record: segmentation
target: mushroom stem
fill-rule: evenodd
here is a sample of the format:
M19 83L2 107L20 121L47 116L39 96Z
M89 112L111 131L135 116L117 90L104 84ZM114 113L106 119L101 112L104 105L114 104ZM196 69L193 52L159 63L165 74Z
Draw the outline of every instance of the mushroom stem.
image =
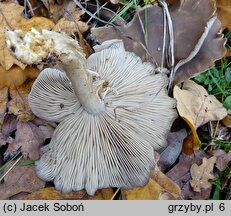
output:
M64 55L60 57L60 58L64 70L72 85L74 91L80 103L86 111L92 114L97 114L101 112L105 109L105 106L103 102L99 97L94 89L92 81L92 75L91 75L87 72L86 65L86 61L84 61L77 56L73 56L70 58L66 55Z
M86 59L83 51L77 42L68 36L64 34L60 34L56 32L44 30L40 32L34 29L28 32L24 32L21 30L17 30L13 31L7 28L5 31L6 40L6 44L8 48L14 56L22 62L29 65L44 62L44 59L52 59L57 60L61 61L63 68L67 75L73 87L74 92L77 96L78 100L86 111L92 114L97 114L105 110L105 107L103 102L99 96L98 91L99 87L103 91L103 79L101 86L97 86L96 90L93 81L93 77L87 72Z

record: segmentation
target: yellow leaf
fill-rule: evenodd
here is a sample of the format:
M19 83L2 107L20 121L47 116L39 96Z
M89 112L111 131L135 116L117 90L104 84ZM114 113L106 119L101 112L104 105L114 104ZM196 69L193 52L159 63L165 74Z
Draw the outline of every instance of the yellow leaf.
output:
M189 126L196 129L202 125L210 121L220 120L224 118L227 114L227 111L219 101L213 95L209 95L205 89L191 80L186 80L182 89L181 89L177 86L174 87L174 97L177 101L177 109L179 113L179 115L183 118L189 123L190 122Z
M25 196L20 199L25 200L82 200L109 200L113 195L113 191L111 188L107 189L103 189L96 191L95 195L93 196L91 196L87 195L86 191L84 190L70 192L66 193L62 193L54 189L56 188L53 187L47 187L49 188L44 188L42 189Z
M190 179L190 183L193 188L194 191L196 192L200 192L202 188L206 189L210 187L211 187L211 183L209 181L210 179L214 179L215 178L213 174L210 173L213 171L214 165L216 161L216 157L214 156L208 159L203 157L203 161L201 165L199 166L196 164L192 164L190 171L192 179L191 181Z
M7 107L8 90L8 88L6 87L4 88L0 89L0 130L1 132L1 128L4 120L5 114Z
M8 50L5 45L4 29L7 27L7 28L16 29L21 29L27 31L31 29L32 27L39 30L42 29L52 29L54 25L54 23L48 19L47 19L43 17L34 17L30 19L24 19L21 15L21 14L24 9L25 8L21 6L13 3L0 3L0 63L3 67L3 68L7 70L11 68L14 64L18 65L18 66L23 69L27 66L22 63L13 57Z
M137 187L133 189L129 190L122 190L123 195L125 196L127 200L151 200L172 199L177 199L180 195L181 191L178 185L165 175L157 168L157 169L151 172L151 175L149 181L145 186L141 187Z
M39 73L39 70L35 67L26 67L23 71L19 66L13 65L9 70L5 70L1 65L0 68L0 88L14 86L19 86L23 84L27 79L33 79L37 77Z
M31 89L34 80L29 80L31 81L26 82L22 85L17 87L18 86L11 86L9 89L10 94L11 98L12 98L10 102L9 101L8 113L16 115L19 121L23 121L24 122L34 119L35 116L33 114L29 106L28 99L28 95Z
M229 0L217 0L218 15L218 19L219 18L221 22L223 27L228 29L231 30L231 1Z

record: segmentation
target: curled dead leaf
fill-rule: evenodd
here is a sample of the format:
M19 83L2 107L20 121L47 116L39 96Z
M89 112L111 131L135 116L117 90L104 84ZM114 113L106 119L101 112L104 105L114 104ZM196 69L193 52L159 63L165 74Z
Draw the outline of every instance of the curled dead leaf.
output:
M223 37L221 33L221 25L215 15L216 9L214 1L190 0L186 0L182 1L174 0L169 7L169 9L173 24L174 36L174 47L175 67L177 68L175 72L175 79L174 83L176 84L193 76L197 73L204 71L212 67L214 62L224 56L226 51L224 44L226 40ZM150 61L159 67L161 65L163 36L163 16L162 9L155 5L138 10L132 21L128 25L121 26L94 28L91 29L93 36L97 41L101 42L112 39L122 39L127 50L135 53L145 61ZM164 60L164 67L168 67L166 58ZM148 16L148 22L145 21Z
M172 165L173 165L175 161L176 161L180 154L182 149L183 140L187 135L187 133L185 129L181 129L180 131L174 132L169 133L167 140L167 144L165 148L160 150L160 158L158 162L158 166L159 166L162 172L164 171Z

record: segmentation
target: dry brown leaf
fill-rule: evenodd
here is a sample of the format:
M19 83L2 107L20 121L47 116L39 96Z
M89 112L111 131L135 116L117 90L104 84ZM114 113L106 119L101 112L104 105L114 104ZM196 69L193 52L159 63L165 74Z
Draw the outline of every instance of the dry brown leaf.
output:
M21 198L19 199L26 200L110 200L113 195L113 190L111 189L103 189L96 191L95 195L93 196L88 196L85 190L76 191L74 192L62 193L56 190L52 187L48 187L32 193Z
M231 30L231 1L229 0L217 0L218 15L218 19L219 18L221 22L223 27L228 29Z
M10 96L12 98L10 102L9 101L8 113L16 115L19 121L21 121L26 122L35 118L35 117L31 110L29 106L28 99L28 95L31 89L32 85L34 81L32 80L26 82L22 85L17 87L18 86L11 86L9 90Z
M203 159L206 155L202 153L199 151L194 151L194 154L188 155L182 153L179 158L179 162L169 171L168 171L166 175L179 185L181 190L181 194L179 199L186 200L191 199L195 200L200 199L207 200L209 197L212 189L212 185L210 188L205 189L201 188L201 192L197 192L193 191L191 186L190 185L190 181L191 177L190 173L190 169L193 163L200 164L202 163L202 157Z
M52 29L54 25L54 23L50 20L43 17L34 17L30 19L27 20L22 17L21 14L24 9L25 8L21 6L13 3L0 3L0 56L0 63L4 69L9 70L14 64L18 65L21 69L25 69L26 65L23 64L12 56L6 47L5 44L4 28L6 27L14 29L21 29L27 31L31 29L32 27L39 30L42 29Z
M8 88L6 87L4 88L0 88L0 128L1 130L2 126L6 112L7 107L8 95Z
M19 148L21 147L20 151L26 156L28 156L30 159L35 160L39 159L40 155L40 148L43 143L44 145L45 139L50 138L53 134L54 129L50 128L52 127L47 127L43 126L41 131L41 126L39 127L30 122L22 123L24 122L18 122L17 126L17 130L15 136L15 140L9 144L7 150L4 154L6 158L11 155L18 151Z
M222 122L226 127L231 128L231 115L227 115L223 120L222 118Z
M164 171L172 165L176 161L180 154L182 149L183 140L187 135L187 133L185 129L181 129L180 131L174 132L169 133L167 140L167 144L165 148L160 150L160 158L158 162L158 166L159 166L162 172Z
M215 165L220 171L224 171L228 165L228 164L231 160L231 152L227 153L223 150L214 150L210 152L210 154L216 157L216 165Z
M5 144L9 143L13 141L13 139L10 135L16 130L17 126L17 121L15 116L10 115L6 115L4 119L2 127L0 131L0 148L3 145L7 145Z
M127 200L151 200L172 199L177 199L180 195L180 191L181 193L179 186L175 183L169 178L165 175L157 168L157 169L151 172L151 177L146 185L141 187L137 187L133 189L129 190L122 190L122 194L124 195Z
M17 194L21 192L28 192L32 193L33 191L37 191L45 186L45 182L39 178L37 176L35 170L34 165L26 165L26 166L19 167L21 166L16 166L5 176L3 184L0 184L0 199L3 200L8 199L12 196ZM5 172L11 167L14 162L13 160L4 170ZM18 163L22 163L27 161L23 159Z
M231 48L229 47L228 46L227 51L225 57L230 57L231 55Z
M5 70L1 65L0 68L0 88L14 86L19 86L23 84L27 79L32 79L36 78L39 74L39 70L35 67L26 67L23 71L20 67L16 66L12 66L9 70Z
M227 114L227 111L219 101L213 95L209 95L205 89L191 80L186 80L184 83L183 88L181 89L177 86L174 87L174 97L177 101L177 109L179 113L179 115L190 122L193 126L196 129L202 125L210 121L220 120L224 118Z
M71 15L67 16L64 17L60 19L56 25L54 26L52 30L57 31L65 32L65 33L69 35L73 35L76 32L80 31L81 34L88 30L89 29L89 25L88 25L84 22L80 21L81 17L85 12L81 10L77 10L77 8Z
M161 65L163 30L163 18L162 9L159 7L154 5L144 9L138 10L132 21L128 24L121 27L110 27L92 28L91 30L94 38L100 42L112 39L123 39L125 46L128 51L134 52L144 60L147 60L159 66ZM208 22L214 14L216 10L214 1L196 0L183 0L185 1L174 0L169 8L173 23L175 47L174 53L175 59L175 65L181 61L187 59L190 54L192 53L206 29ZM224 45L225 41L220 33L221 26L220 22L216 19L209 30L208 33L200 47L195 57L190 60L176 71L175 84L180 82L193 76L197 73L204 71L213 66L214 61L221 58L225 55L226 50ZM147 28L148 35L146 38L144 32L140 29L144 29ZM145 22L145 17L148 17L148 23ZM146 45L146 40L148 53L144 48ZM167 67L166 60L165 62L165 67Z
M190 183L193 188L194 191L197 192L201 192L201 188L202 188L206 189L211 187L211 183L208 181L215 178L215 177L212 173L214 166L214 165L216 161L216 157L214 156L208 159L203 157L203 161L201 165L199 166L196 164L192 164L190 171L192 179L191 181L190 179Z
M86 54L86 57L89 57L93 52L92 48L90 46L83 37L83 35L82 34L89 29L89 26L85 23L80 20L82 15L85 13L84 11L76 9L71 13L69 15L69 13L64 17L60 19L53 29L55 31L59 31L64 32L70 36L73 36L77 34L78 41L80 45L83 49L85 54Z

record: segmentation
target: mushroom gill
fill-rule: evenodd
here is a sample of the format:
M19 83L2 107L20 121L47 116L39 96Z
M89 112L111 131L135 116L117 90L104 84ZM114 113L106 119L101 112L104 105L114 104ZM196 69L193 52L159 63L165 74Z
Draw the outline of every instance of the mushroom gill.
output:
M36 162L36 169L39 177L47 181L53 181L57 189L65 192L85 188L88 194L93 195L97 189L111 187L131 188L144 185L149 179L150 170L154 165L154 151L166 145L166 138L172 123L176 116L174 99L168 97L166 89L168 82L166 74L155 74L155 67L149 63L144 63L133 53L125 51L122 41L113 41L107 46L93 54L86 60L81 49L78 47L78 43L67 36L59 33L44 30L36 33L46 42L35 44L41 48L46 45L47 55L62 62L65 73L49 68L42 71L33 86L29 97L29 101L32 111L38 116L45 119L60 122L50 143L42 149L43 153L40 160ZM7 43L9 47L13 45L16 57L27 63L26 59L16 55L20 49L16 31L6 31ZM32 62L39 63L44 56L38 58ZM31 46L26 46L26 49L31 49ZM16 36L17 40L11 40Z

